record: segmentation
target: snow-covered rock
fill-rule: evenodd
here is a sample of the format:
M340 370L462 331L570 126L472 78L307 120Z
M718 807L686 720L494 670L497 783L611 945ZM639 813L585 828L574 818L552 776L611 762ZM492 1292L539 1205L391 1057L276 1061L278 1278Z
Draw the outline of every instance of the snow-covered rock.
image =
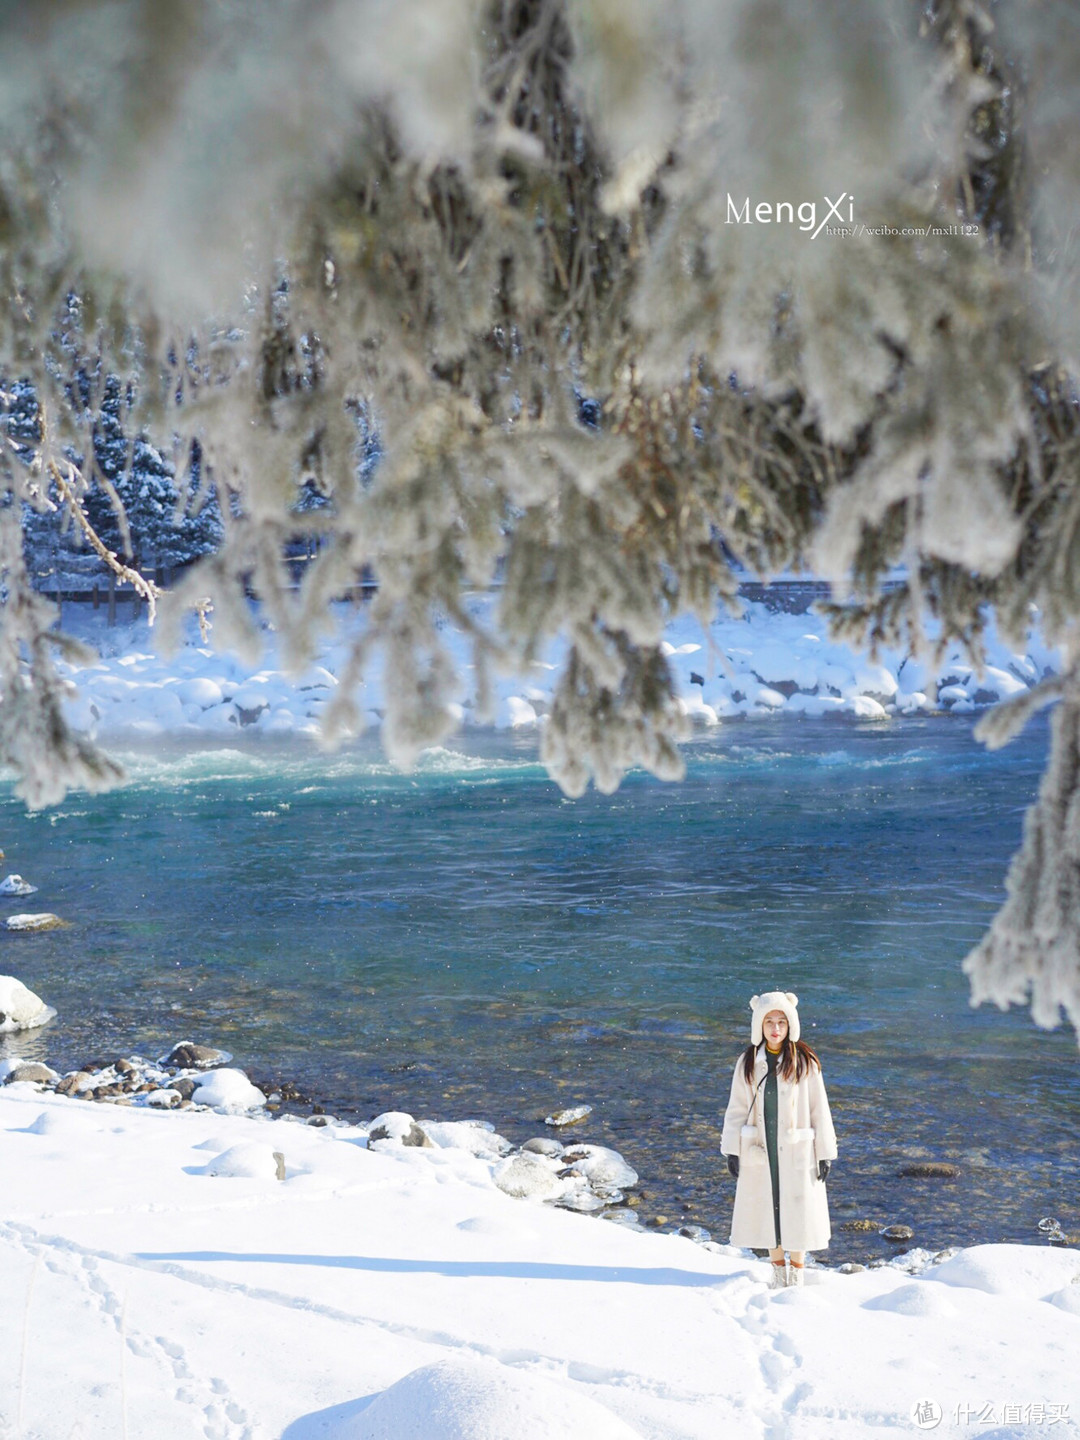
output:
M568 1148L563 1157L564 1163L588 1180L591 1185L609 1188L630 1188L638 1183L638 1174L617 1151L603 1146L582 1144Z
M253 1085L243 1072L235 1069L224 1068L211 1071L197 1078L192 1098L195 1103L231 1111L247 1111L263 1106L266 1101L265 1094Z
M58 1013L15 977L4 975L0 977L0 1034L36 1028L45 1024Z
M513 1148L508 1140L494 1132L493 1127L481 1122L460 1121L456 1122L435 1122L424 1120L421 1127L425 1134L436 1147L459 1149L482 1158L501 1158Z
M489 1359L455 1356L412 1371L380 1394L366 1409L345 1419L327 1432L328 1440L583 1440L640 1440L640 1434L604 1406L568 1384L559 1384L519 1367Z
M21 897L37 892L38 887L27 882L20 875L13 873L6 876L0 883L0 895Z
M205 1167L205 1174L215 1177L277 1179L280 1173L278 1155L282 1153L275 1150L273 1146L256 1142L243 1142L230 1147L210 1160Z
M566 1194L570 1187L567 1182L559 1177L561 1161L528 1152L523 1152L503 1160L495 1166L492 1175L495 1185L505 1193L515 1198L543 1201L556 1199Z
M30 912L8 916L6 922L6 928L11 931L28 933L46 931L63 927L64 923L57 915L50 912Z

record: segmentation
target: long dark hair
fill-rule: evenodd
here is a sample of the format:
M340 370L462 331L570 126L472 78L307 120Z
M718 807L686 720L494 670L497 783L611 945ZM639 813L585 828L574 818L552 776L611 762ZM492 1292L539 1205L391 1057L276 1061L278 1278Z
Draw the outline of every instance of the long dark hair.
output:
M781 1055L778 1065L778 1074L788 1082L798 1082L814 1067L821 1071L821 1063L815 1051L802 1040L793 1042L786 1035L782 1043ZM750 1044L744 1053L743 1060L744 1075L748 1083L752 1083L758 1046Z

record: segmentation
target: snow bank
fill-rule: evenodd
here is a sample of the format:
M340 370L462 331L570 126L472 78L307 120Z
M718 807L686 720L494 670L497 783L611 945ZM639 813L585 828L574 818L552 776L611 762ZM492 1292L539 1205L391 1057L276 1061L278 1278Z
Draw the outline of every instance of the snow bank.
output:
M357 1130L190 1109L165 1114L134 1106L93 1104L16 1085L0 1090L0 1169L5 1185L0 1234L0 1432L60 1440L75 1434L181 1440L204 1434L227 1440L485 1440L539 1440L567 1436L686 1440L785 1435L790 1440L861 1440L885 1430L909 1433L915 1404L930 1397L943 1413L942 1433L969 1433L1077 1435L1078 1251L1053 1247L977 1246L915 1277L889 1265L847 1275L811 1267L803 1290L769 1291L767 1264L733 1248L607 1223L501 1193L492 1176L505 1162L452 1145L367 1144ZM1017 1429L1025 1413L1056 1417L1053 1427Z
M832 642L817 616L780 612L751 600L740 620L720 615L706 631L687 617L670 624L663 645L685 713L698 725L713 726L726 717L783 714L879 720L936 709L959 712L975 710L1022 692L1061 667L1061 655L1043 644L1034 627L1022 652L1013 652L988 626L986 670L979 675L956 649L935 670L899 651L884 650L875 662L845 645ZM256 670L193 641L167 664L153 653L153 637L142 624L109 631L89 615L77 618L72 627L108 653L99 663L81 667L59 662L74 688L69 713L76 726L100 733L162 734L317 733L319 719L347 658L342 643L330 645L306 674L293 678L283 670L272 633L267 633L266 663ZM557 643L524 675L496 681L495 727L526 730L541 725L550 706L562 648ZM473 710L471 652L464 636L450 627L443 631L463 680L460 713L466 725ZM358 709L366 724L377 724L386 706L377 666L357 693ZM486 596L473 602L480 619L489 619L492 599Z

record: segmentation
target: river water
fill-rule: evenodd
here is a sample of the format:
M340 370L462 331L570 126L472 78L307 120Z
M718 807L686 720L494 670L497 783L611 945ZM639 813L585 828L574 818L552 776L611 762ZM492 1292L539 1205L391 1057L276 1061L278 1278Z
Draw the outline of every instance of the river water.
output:
M1080 1057L1072 1030L1037 1031L1025 1011L971 1010L960 962L992 917L1046 755L1045 725L995 755L985 754L960 716L875 724L780 720L736 723L687 747L688 777L676 786L632 775L617 794L566 801L536 762L536 738L486 735L428 755L410 777L389 770L373 743L328 757L299 742L228 749L168 747L126 754L132 783L104 797L73 796L57 810L28 816L5 783L0 792L4 865L40 885L40 894L6 908L55 910L71 928L34 937L1 933L0 969L19 976L60 1011L46 1032L5 1042L4 1051L39 1055L61 1069L131 1051L155 1056L183 1037L228 1048L255 1079L290 1080L333 1113L364 1118L389 1107L435 1118L483 1117L517 1141L540 1132L551 1108L584 1101L595 1110L574 1136L617 1146L642 1174L641 1215L702 1223L725 1239L732 1193L719 1152L719 1126L733 1065L748 1036L749 994L774 987L798 992L805 1036L822 1056L842 1152L829 1186L835 1226L854 1219L910 1223L921 1246L1039 1239L1038 1221L1047 1216L1080 1233ZM831 1260L890 1253L883 1240L838 1230ZM959 1164L957 1179L901 1179L903 1164L926 1158Z

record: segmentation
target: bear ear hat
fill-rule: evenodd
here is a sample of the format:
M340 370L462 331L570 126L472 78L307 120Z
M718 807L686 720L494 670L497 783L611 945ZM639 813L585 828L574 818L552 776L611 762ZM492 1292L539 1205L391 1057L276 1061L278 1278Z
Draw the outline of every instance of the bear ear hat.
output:
M752 1011L751 1043L755 1048L761 1044L762 1038L764 1016L772 1010L782 1010L788 1020L789 1032L788 1038L794 1043L800 1038L801 1027L798 1012L798 998L793 992L782 992L777 990L764 992L751 998L750 1007Z

